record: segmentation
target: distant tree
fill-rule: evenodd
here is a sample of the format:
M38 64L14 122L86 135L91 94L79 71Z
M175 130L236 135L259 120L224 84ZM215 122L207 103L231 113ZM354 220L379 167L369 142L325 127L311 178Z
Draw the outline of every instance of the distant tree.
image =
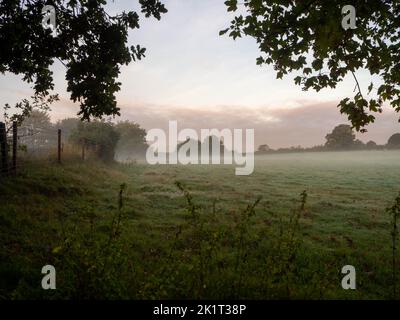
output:
M326 151L326 147L323 145L315 145L317 146L313 146L309 148L308 147L308 151L321 152Z
M187 137L185 141L182 141L177 144L177 150L179 151L181 147L185 146L184 145L188 147L190 143L191 146L195 147L199 150L201 147L201 142L197 140Z
M25 127L30 128L35 131L40 130L44 130L52 128L52 125L49 114L45 111L33 110L29 115L29 116L24 119L21 124L22 127Z
M375 142L371 140L366 143L366 148L369 149L377 149L378 146L377 146L376 142Z
M354 141L353 148L353 149L357 150L361 150L366 148L366 146L361 140L357 139Z
M77 145L82 146L90 150L100 158L106 162L114 161L115 149L119 138L119 134L116 130L114 126L111 122L107 122L103 120L95 120L91 122L80 122L75 130L72 131L69 139L72 143Z
M220 157L221 156L227 152L232 154L232 150L228 150L225 146L223 140L217 136L213 135L211 135L206 137L205 138L202 142L198 140L192 139L188 137L185 141L178 143L177 148L178 151L184 146L188 148L196 148L198 151L198 155L202 157L202 150L204 149L208 149L208 154L210 158L213 154L213 147L217 149L217 153L219 148Z
M194 156L191 154L191 150L196 150L198 158L200 155L201 157L201 143L199 140L188 137L187 137L185 141L182 141L177 144L177 152L181 152L182 148L186 152L186 156L188 157L190 156Z
M259 146L258 149L259 152L266 152L271 150L269 146L267 144L263 144Z
M276 152L281 153L290 153L303 152L307 150L300 145L297 146L293 146L282 148L277 149Z
M62 136L65 141L68 141L70 135L77 127L81 120L77 118L68 118L60 120L56 123L55 127L62 130Z
M341 125L336 126L331 133L326 135L325 139L327 140L325 144L325 147L329 149L350 149L354 147L355 145L355 135L350 125L343 124L339 124Z
M4 112L3 114L6 125L8 131L10 131L12 127L12 123L15 122L20 126L24 120L30 116L33 111L39 112L40 111L46 113L50 110L50 104L58 100L58 95L54 95L46 96L42 94L36 94L31 97L31 100L25 98L20 102L16 103L13 108L7 103L3 107ZM12 109L13 114L9 113Z
M208 145L209 155L211 156L213 153L213 146L217 146L217 148L219 144L219 150L220 154L224 154L222 153L226 152L225 146L223 140L218 137L214 135L213 135L206 137L202 143L202 145Z
M387 145L389 148L393 148L397 149L400 148L400 133L395 133L397 134L393 134L388 140Z
M115 129L118 133L120 137L117 144L116 149L116 153L118 154L118 158L125 160L129 158L144 155L148 146L146 140L146 130L140 127L140 125L134 122L128 121L119 122L115 125Z
M353 77L357 93L353 98L347 97L338 104L341 112L347 115L354 128L358 131L366 131L362 128L375 120L374 114L382 112L382 102L387 101L396 111L400 113L400 74L399 70L400 52L400 26L399 22L400 8L399 1L378 0L370 1L351 1L335 0L325 1L305 0L299 1L277 0L226 0L227 11L238 12L227 29L221 30L220 34L228 33L234 39L246 36L254 38L261 54L257 59L257 65L273 65L279 79L293 71L298 71L294 81L305 90L312 89L319 91L324 88L334 88L349 75ZM345 16L341 11L347 4L353 4L356 9L356 28L342 28L342 20ZM368 92L363 92L356 75L357 70L367 69L371 75L371 83L368 88Z
M57 138L57 136L52 123L51 122L49 114L45 111L36 110L32 110L28 116L24 117L23 121L20 123L19 130L20 139L19 141L21 145L25 145L28 149L35 148L30 151L39 152L44 148L55 145Z

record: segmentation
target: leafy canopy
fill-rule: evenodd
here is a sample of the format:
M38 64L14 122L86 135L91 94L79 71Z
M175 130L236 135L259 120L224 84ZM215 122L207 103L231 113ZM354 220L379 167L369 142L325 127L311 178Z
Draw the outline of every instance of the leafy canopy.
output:
M116 130L120 133L120 138L121 148L133 148L139 145L146 146L147 148L146 137L147 134L145 129L141 128L139 124L128 120L118 122L115 126Z
M22 75L23 80L33 84L35 95L43 97L48 95L50 90L54 90L53 77L50 67L56 58L66 66L67 91L71 94L71 100L80 102L80 110L79 114L82 119L88 119L105 115L119 115L119 109L116 104L115 93L120 90L121 83L117 81L121 65L143 58L146 50L138 45L127 47L128 33L129 29L139 29L139 14L134 11L124 11L111 15L105 11L107 0L57 0L51 1L29 0L25 1L13 0L6 0L0 2L0 73L9 72ZM142 13L147 17L153 16L159 21L161 14L167 12L165 6L158 0L138 0L140 4ZM56 18L56 35L54 38L51 31L42 27L42 9L47 3L55 6Z
M355 135L350 125L343 124L339 124L341 125L336 126L331 133L327 134L325 138L327 140L324 146L330 149L349 149L355 146L356 141L355 139Z
M146 136L147 134L145 129L141 128L139 124L127 120L125 121L121 121L115 124L115 130L119 133L120 137L118 143L116 147L116 153L119 159L124 160L128 160L134 158L138 156L144 156L146 152L148 146L146 140Z
M116 146L120 137L113 124L108 121L95 119L94 121L90 122L79 122L76 128L72 130L69 136L69 141L73 144L84 146L85 148L89 148L95 152L99 158L105 161L109 162L114 159L115 151Z
M354 77L356 94L353 98L344 98L338 105L342 114L346 114L356 130L364 132L364 126L374 121L376 112L382 112L382 103L387 100L398 113L400 109L400 1L372 0L356 0L351 3L356 9L356 29L343 30L341 23L343 16L341 10L349 2L344 0L332 0L328 1L314 0L295 1L291 0L239 0L229 0L225 2L228 11L239 12L231 22L230 27L220 32L221 35L227 33L234 39L244 36L256 38L261 54L257 61L257 65L272 64L279 78L292 71L297 71L301 74L294 78L295 83L302 86L304 91L312 88L318 91L324 88L334 88L348 73ZM373 96L368 98L363 94L355 74L357 70L365 68L371 73L371 82L367 92Z
M48 129L52 128L52 125L49 114L47 112L38 110L33 110L29 115L29 117L25 118L23 122L21 124L22 127L30 127L34 130L38 129L41 130Z
M400 148L400 133L396 133L392 135L388 140L387 144L389 147Z

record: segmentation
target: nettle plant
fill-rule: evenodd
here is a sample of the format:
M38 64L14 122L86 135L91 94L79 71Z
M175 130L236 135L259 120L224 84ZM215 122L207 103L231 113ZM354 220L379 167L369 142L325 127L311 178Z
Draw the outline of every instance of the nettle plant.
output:
M346 97L338 103L341 113L346 114L356 130L364 133L364 127L375 120L375 113L380 113L385 100L398 112L400 111L400 19L400 2L379 0L369 1L351 1L356 11L357 27L344 29L342 25L342 8L348 5L347 1L337 0L327 1L309 0L301 1L279 0L244 0L239 2L235 0L224 1L228 11L239 12L227 29L220 31L220 35L227 34L234 39L244 36L251 36L257 41L261 55L257 60L257 65L272 64L279 79L293 70L301 73L294 78L295 83L302 86L303 90L314 89L318 91L324 88L335 88L348 73L354 78L356 95L352 98ZM355 73L363 68L370 72L371 81L365 93L362 89Z

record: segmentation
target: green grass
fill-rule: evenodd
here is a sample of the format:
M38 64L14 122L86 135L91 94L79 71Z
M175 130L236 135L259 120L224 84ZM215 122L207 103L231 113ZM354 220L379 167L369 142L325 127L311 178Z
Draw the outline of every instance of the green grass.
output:
M69 299L104 298L108 299L179 298L333 299L393 299L392 286L390 218L384 208L391 206L400 189L400 151L362 151L268 155L257 157L254 173L250 176L234 176L234 166L178 165L164 165L152 166L141 164L106 166L97 162L55 164L27 167L18 177L0 182L0 299ZM41 267L52 263L57 269L57 290L41 290ZM357 272L357 290L342 290L341 285L341 267L348 264L354 265ZM127 185L123 195L123 206L119 211L118 196L122 182ZM300 192L307 190L307 200L304 210L300 210ZM183 191L176 186L176 180L182 184ZM121 217L120 228L115 222ZM261 201L252 208L259 196Z

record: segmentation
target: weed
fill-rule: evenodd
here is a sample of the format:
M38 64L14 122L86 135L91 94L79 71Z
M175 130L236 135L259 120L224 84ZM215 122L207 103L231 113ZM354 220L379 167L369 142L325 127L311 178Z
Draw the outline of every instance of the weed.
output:
M391 244L392 252L392 270L393 292L393 298L396 299L397 295L397 288L396 284L397 280L396 268L397 270L396 262L397 246L397 242L399 235L398 224L398 220L400 217L400 192L399 194L396 198L394 204L390 207L389 207L385 210L390 214L391 220L391 230L392 246Z

